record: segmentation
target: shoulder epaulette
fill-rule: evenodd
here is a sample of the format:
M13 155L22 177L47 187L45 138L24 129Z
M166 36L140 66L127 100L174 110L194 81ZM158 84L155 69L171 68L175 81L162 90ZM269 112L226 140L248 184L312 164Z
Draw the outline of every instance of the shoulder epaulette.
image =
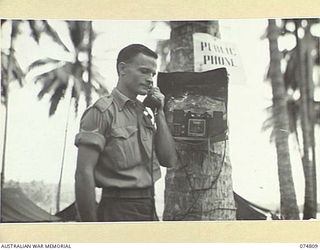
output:
M99 111L104 112L109 108L112 103L113 99L113 96L111 95L108 95L104 96L97 100L93 106L97 108Z

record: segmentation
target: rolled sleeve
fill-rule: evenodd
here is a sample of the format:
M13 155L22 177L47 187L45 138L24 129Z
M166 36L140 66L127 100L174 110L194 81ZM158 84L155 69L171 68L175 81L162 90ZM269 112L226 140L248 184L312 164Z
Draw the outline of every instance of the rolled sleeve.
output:
M94 146L98 148L101 153L103 149L105 144L105 138L100 134L88 131L82 131L77 134L75 138L75 144L78 148L79 145L89 145Z
M100 152L102 152L106 143L105 136L107 125L105 118L104 116L103 118L103 113L96 109L97 108L92 107L87 110L84 114L81 119L80 126L80 130L78 134L76 135L75 140L75 144L78 148L81 145L87 145L95 147Z

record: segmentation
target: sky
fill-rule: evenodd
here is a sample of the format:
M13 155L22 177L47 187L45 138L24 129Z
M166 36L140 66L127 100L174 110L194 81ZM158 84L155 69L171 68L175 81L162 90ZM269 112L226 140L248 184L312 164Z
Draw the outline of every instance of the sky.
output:
M242 20L238 19L220 20L221 40L235 44L241 59L242 65L239 70L230 74L229 91L229 122L230 138L229 142L233 184L235 192L253 202L274 209L279 206L280 199L275 146L269 142L269 132L261 132L262 124L267 117L265 109L271 105L271 88L269 82L265 81L269 60L268 43L266 39L261 40L268 22L264 19ZM36 97L41 87L27 79L27 84L22 89L16 84L12 84L10 90L9 115L9 124L6 167L6 180L16 180L21 182L35 180L42 180L48 183L58 183L65 128L70 97L70 88L65 98L59 105L56 114L52 117L48 118L49 104L49 97L45 96L40 102ZM98 35L94 47L95 61L105 78L105 82L109 92L116 85L117 77L115 66L115 62L118 51L123 47L131 43L142 43L155 50L157 39L169 39L170 29L165 24L160 24L150 33L150 21L96 21L93 26ZM56 57L67 55L60 55L52 45L51 41L47 39L41 40L43 49L39 50L31 40L28 33L21 33L16 45L17 54L22 67L26 67L32 60L45 55ZM66 157L63 175L63 184L73 187L76 162L76 148L74 144L74 137L78 130L80 115L76 117L71 113L68 127ZM303 204L304 188L304 181L301 163L294 138L290 138L291 158L298 204ZM162 169L163 177L156 185L156 193L159 206L158 212L163 210L163 197L165 169ZM57 21L52 22L62 35L66 28ZM79 114L84 111L85 105L83 99L80 103ZM290 46L290 41L280 42L280 46ZM0 106L0 116L4 117L4 107ZM1 118L0 127L2 137L4 125ZM6 47L8 42L3 38L1 46ZM2 142L0 148L2 153Z

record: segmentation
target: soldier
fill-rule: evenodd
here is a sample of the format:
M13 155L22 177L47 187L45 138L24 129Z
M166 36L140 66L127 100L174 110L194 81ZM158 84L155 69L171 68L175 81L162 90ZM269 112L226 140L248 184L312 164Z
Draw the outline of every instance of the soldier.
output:
M157 87L153 87L153 78L156 73L156 65L157 54L143 45L133 44L122 49L119 54L117 60L118 84L111 94L101 98L84 112L80 125L80 132L76 135L75 144L78 148L78 154L75 180L76 202L81 221L148 221L157 220L154 202L154 182L160 178L160 165L167 167L175 166L177 159L174 142L167 125L164 113L164 96ZM137 100L137 95L148 95L157 101L157 111L154 115L156 125L155 129L143 103ZM102 187L102 196L97 210L96 203L95 187Z

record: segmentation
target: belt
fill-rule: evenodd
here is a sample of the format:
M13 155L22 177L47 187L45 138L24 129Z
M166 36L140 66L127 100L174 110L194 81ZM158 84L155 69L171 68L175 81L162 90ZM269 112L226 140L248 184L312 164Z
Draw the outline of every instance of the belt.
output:
M150 187L148 188L134 188L130 189L126 188L127 189L115 188L103 188L102 193L102 198L151 198L153 197L152 192L152 188Z

